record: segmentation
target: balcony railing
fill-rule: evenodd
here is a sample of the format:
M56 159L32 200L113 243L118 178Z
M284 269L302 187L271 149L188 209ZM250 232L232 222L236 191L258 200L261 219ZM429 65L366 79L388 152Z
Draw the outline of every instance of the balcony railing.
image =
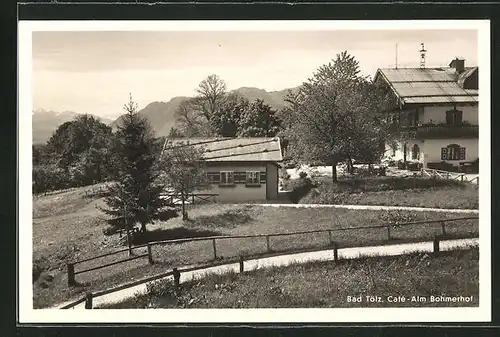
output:
M401 131L410 135L410 138L421 139L431 139L454 138L478 138L479 132L479 126L475 125L460 125L456 126L452 125L429 125L425 126L417 126L401 127Z

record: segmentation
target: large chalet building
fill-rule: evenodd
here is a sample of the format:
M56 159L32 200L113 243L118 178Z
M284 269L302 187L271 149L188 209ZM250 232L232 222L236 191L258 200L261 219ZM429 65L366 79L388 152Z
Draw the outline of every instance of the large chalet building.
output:
M379 69L374 78L375 83L386 85L395 96L397 104L388 114L401 135L397 148L391 148L388 152L392 159L407 162L419 162L425 167L437 168L438 164L453 165L456 169L478 162L478 67L465 67L465 60L461 58L454 58L447 68L407 68Z

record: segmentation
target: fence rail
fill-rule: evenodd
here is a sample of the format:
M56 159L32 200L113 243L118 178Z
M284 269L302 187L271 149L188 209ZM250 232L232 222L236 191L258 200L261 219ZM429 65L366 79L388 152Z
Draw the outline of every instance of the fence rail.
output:
M125 289L171 276L173 277L174 284L175 288L180 286L180 274L227 264L239 263L239 272L243 273L245 269L244 268L245 257L241 255L237 258L239 259L230 262L210 263L193 267L189 267L179 270L178 268L174 268L170 271L122 285L112 288L95 292L88 293L83 297L60 308L63 309L67 309L74 308L85 301L85 309L93 309L93 299L102 296ZM437 254L441 252L440 242L447 239L443 232L443 236L434 236L432 239L432 253ZM339 247L337 243L331 242L330 248L333 250L333 262L338 263L340 259L338 253ZM281 255L288 253L284 252Z
M68 286L72 286L77 284L75 277L76 275L104 268L121 263L127 262L144 257L148 257L148 264L154 264L152 252L152 247L159 245L167 245L193 242L212 241L213 260L217 260L217 240L243 239L248 238L264 238L266 241L266 252L271 254L272 250L270 239L273 237L277 237L299 235L319 233L324 233L328 235L328 239L330 243L334 243L334 238L333 233L338 232L366 230L367 229L387 229L387 241L394 239L391 235L391 227L395 226L402 227L427 224L441 224L442 235L446 235L446 223L453 222L471 220L479 220L478 216L473 217L463 217L459 218L424 221L420 221L401 223L392 223L368 226L336 228L329 228L313 230L300 231L276 233L237 235L227 235L187 238L168 240L150 242L146 244L131 247L131 251L146 247L148 253L130 257L95 267L75 272L75 265L128 251L128 248L105 254L73 262L68 264Z
M195 193L191 194L187 194L184 198L185 201L189 203L193 204L197 201L206 202L216 202L216 197L220 194L210 193ZM182 203L182 195L177 193L165 193L167 194L162 194L161 197L164 197L171 201L170 202L170 203L175 204Z
M452 172L435 169L423 168L421 170L421 175L433 178L447 179L452 180L456 180L458 181L472 183L477 182L478 185L479 183L479 176L473 177L475 178L468 179L466 174L464 173Z

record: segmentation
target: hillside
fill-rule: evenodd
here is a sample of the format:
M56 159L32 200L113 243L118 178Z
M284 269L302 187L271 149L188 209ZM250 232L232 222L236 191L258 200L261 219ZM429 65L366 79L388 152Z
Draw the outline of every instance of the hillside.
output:
M145 107L139 111L139 114L147 118L151 124L156 135L159 136L164 136L168 135L170 129L175 123L175 112L182 102L186 101L188 97L179 96L181 97L176 97L167 102L161 102L157 101L149 104ZM114 121L110 124L115 131L117 125L120 121L122 117L120 117Z
M70 111L64 111L60 112L54 111L47 111L43 109L37 109L32 112L32 130L33 144L39 144L47 142L59 125L72 120L81 114L76 112ZM103 123L108 124L112 122L112 120L92 115Z
M159 136L167 136L171 127L175 126L175 112L181 103L190 98L181 96L182 97L175 97L167 102L152 102L138 112L139 114L147 118L150 122L156 135ZM239 94L251 101L258 99L262 100L274 108L279 109L283 108L285 104L284 100L288 90L295 90L298 88L286 89L279 91L268 92L262 89L250 87L244 87L231 91ZM121 117L118 118L118 119L111 123L111 126L115 128Z

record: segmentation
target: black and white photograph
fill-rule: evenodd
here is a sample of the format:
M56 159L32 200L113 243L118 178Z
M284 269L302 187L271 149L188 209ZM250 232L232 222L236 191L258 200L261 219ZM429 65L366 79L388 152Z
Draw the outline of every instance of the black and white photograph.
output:
M19 213L19 289L21 322L292 322L434 322L485 321L491 318L490 241L490 44L488 20L418 21L93 21L19 21L19 196L30 207Z

